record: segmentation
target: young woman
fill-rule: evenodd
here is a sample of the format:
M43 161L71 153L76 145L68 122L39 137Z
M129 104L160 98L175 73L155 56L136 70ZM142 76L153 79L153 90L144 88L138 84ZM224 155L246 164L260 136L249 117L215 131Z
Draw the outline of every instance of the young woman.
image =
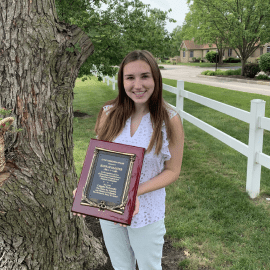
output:
M144 159L132 222L128 227L124 225L100 219L100 223L106 247L115 270L136 270L136 261L140 270L162 270L161 262L164 239L166 231L164 223L165 213L165 187L178 180L181 168L184 143L184 134L181 120L178 114L162 97L162 77L158 66L153 56L150 52L144 50L130 52L121 63L118 75L118 87L119 93L116 99L106 102L99 112L95 128L97 139L147 148Z

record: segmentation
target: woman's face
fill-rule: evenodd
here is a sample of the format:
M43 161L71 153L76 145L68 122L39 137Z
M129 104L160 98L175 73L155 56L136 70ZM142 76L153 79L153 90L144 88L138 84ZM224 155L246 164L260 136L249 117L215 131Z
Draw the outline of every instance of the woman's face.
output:
M139 108L139 107L147 105L149 99L154 91L155 85L150 66L146 62L142 60L136 60L125 65L123 69L123 79L124 87L126 94L135 102L135 107Z

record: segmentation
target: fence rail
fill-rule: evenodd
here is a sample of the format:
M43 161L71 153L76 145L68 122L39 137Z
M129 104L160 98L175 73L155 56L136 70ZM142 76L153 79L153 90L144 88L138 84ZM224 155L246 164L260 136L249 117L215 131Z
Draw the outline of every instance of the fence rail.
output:
M177 87L173 87L165 84L163 84L163 89L175 94L176 94L176 106L171 105L180 115L182 123L184 119L221 141L242 154L248 158L247 167L246 190L250 197L254 198L258 196L260 192L261 166L263 166L270 169L270 156L262 153L263 143L263 134L264 130L270 131L270 118L265 117L265 101L257 99L252 100L250 112L245 111L223 103L198 95L188 91L184 90L184 81L177 80ZM249 143L247 145L212 126L184 111L184 98L186 98L193 101L235 118L249 124ZM110 80L113 84L113 90L115 90L115 85L117 82L114 77L113 79L107 76L102 78L104 83L107 78L107 85L109 85Z

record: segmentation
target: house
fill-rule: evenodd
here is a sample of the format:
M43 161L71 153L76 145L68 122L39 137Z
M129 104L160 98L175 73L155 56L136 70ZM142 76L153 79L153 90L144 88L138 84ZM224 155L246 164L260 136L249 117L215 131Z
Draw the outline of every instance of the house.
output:
M217 49L216 45L212 43L212 46L209 46L209 44L198 45L192 40L185 40L181 43L180 50L180 61L178 62L182 62L186 63L189 62L193 62L193 57L200 58L206 61L206 54L210 51L216 51ZM266 44L261 46L248 58L247 62L256 62L257 58L261 55L267 52L270 52L270 43L266 43ZM226 59L230 57L237 58L239 58L238 57L235 51L231 48L225 48L223 55L223 59Z
M270 53L270 42L268 43L267 43L261 46L257 49L256 50L248 59L248 62L256 62L257 58L261 56L261 55L266 53Z

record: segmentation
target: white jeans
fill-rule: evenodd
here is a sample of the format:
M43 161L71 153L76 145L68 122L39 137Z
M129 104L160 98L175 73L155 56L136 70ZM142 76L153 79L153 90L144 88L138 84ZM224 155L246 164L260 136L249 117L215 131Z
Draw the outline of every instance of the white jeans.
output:
M140 228L129 228L131 226L123 227L118 224L114 225L114 222L100 219L100 223L106 247L111 260L111 262L115 270L136 270L136 259L140 270L162 270L161 262L164 242L164 236L166 232L164 221L164 219L158 221Z

